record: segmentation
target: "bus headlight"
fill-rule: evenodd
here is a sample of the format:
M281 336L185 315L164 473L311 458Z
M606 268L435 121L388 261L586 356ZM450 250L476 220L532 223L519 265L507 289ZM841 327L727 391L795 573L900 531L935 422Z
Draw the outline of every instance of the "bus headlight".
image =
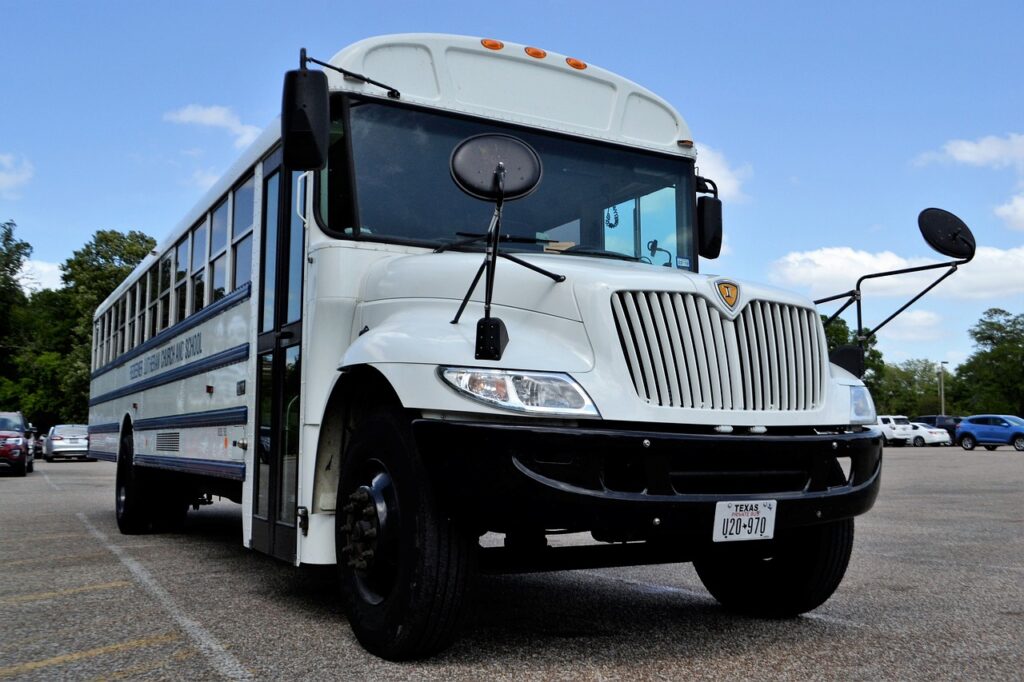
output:
M555 416L600 417L598 410L584 390L568 375L560 373L538 372L522 372L490 369L443 367L438 369L441 377L446 383L467 396L493 406L520 412L543 414Z
M850 418L851 424L873 424L876 420L876 413L874 404L869 391L865 386L850 386Z

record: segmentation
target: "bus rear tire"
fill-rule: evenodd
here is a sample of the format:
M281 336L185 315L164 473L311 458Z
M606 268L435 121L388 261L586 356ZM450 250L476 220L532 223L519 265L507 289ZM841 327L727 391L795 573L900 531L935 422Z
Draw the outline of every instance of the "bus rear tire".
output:
M766 553L739 555L727 551L714 553L694 561L694 567L706 588L727 610L746 615L773 618L788 618L810 611L824 603L836 590L846 572L854 540L854 519L845 519L829 523L795 529L773 541L773 547Z
M118 528L122 534L130 535L148 532L152 525L153 513L148 482L145 475L133 462L133 437L129 427L122 435L116 472L115 495L115 509Z
M355 637L366 650L382 658L395 661L423 658L443 650L453 641L464 612L468 588L473 571L475 540L438 511L425 467L415 446L408 419L400 409L374 410L360 420L344 456L339 482L335 533L342 602Z

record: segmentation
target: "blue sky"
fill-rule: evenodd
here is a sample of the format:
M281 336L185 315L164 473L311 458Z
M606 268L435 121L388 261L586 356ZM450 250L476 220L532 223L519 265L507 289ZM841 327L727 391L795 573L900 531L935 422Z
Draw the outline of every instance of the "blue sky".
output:
M139 229L162 239L253 136L278 114L282 73L296 65L300 46L322 60L363 36L416 31L458 33L525 43L577 57L635 80L668 99L687 119L699 148L701 172L719 181L725 201L726 253L703 271L785 286L818 298L850 288L859 274L938 260L917 232L916 216L923 207L939 206L957 213L971 226L981 247L977 258L883 331L879 344L890 363L912 358L960 362L973 350L966 331L989 306L1024 313L1024 77L1024 2L756 3L752 2L510 3L387 2L64 2L0 0L4 41L0 85L0 219L18 222L18 236L34 245L31 277L41 286L54 281L57 266L98 229ZM866 323L877 323L920 287L921 279L908 277L866 289Z

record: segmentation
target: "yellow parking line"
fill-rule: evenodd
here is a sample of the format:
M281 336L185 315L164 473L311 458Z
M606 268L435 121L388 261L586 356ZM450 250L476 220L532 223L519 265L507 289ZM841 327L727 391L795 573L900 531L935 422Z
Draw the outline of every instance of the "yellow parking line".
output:
M166 634L133 640L77 652L62 655L42 660L19 664L14 666L0 668L0 677L8 677L33 671L42 668L65 664L110 653L131 649L140 648L172 641L179 639L179 635L175 633Z
M97 678L97 682L101 680L116 680L123 679L154 670L169 663L173 663L181 661L195 655L195 651L185 650L181 650L166 658L149 661L132 667L119 670L109 675Z
M58 597L85 592L118 588L131 585L130 581L115 581L107 583L88 585L57 591L33 593L0 599L0 604L9 604L43 600Z
M0 568L36 563L40 563L65 562L69 560L74 560L106 556L106 552L100 552L96 553L92 553L73 555L62 555L54 557L39 557L5 561L0 562Z

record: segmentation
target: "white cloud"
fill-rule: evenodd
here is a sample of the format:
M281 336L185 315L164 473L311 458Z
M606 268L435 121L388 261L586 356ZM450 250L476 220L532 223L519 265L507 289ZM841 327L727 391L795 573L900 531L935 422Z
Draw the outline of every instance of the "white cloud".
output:
M235 137L235 147L240 148L246 147L256 139L261 131L257 126L242 123L239 117L230 108L222 106L206 106L195 104L190 104L178 110L165 113L163 117L165 121L182 124L192 124L225 129Z
M1011 198L1007 203L996 207L994 211L996 215L1002 219L1013 229L1024 230L1024 194L1019 194Z
M697 147L697 165L701 175L715 181L719 191L719 197L725 201L734 201L747 199L742 190L742 183L753 175L753 171L749 164L734 168L730 166L724 154L713 148L699 143Z
M878 337L904 342L924 342L941 340L946 332L941 327L941 316L933 312L925 310L908 310L895 318L878 332Z
M27 291L38 291L42 289L59 289L62 285L60 267L58 263L35 260L28 260L23 265L19 275L19 280L23 289Z
M27 184L34 175L34 165L26 158L17 159L14 154L0 154L0 197L13 200L19 198L17 190Z
M1010 133L1004 137L987 136L974 141L968 140L952 140L944 144L941 152L930 151L920 155L915 161L918 166L939 161L951 161L962 164L999 169L1013 167L1020 178L1024 176L1024 134ZM1005 203L994 208L994 213L1013 229L1024 230L1024 194L1018 194Z
M997 168L1003 168L1009 166L1014 166L1019 170L1024 171L1024 134L1009 133L1006 137L986 136L976 141L962 140L952 140L943 145L943 151L947 157L959 163L978 166Z
M775 261L769 268L769 278L779 285L808 291L813 298L824 297L852 289L858 278L866 274L918 266L937 262L926 258L906 259L888 251L873 253L846 247L830 247L806 252L792 252ZM964 299L1004 298L1008 296L1024 293L1024 277L1019 276L1024 270L1024 246L1008 249L1002 249L980 246L972 262L962 267L934 291L936 295ZM941 271L935 270L870 280L861 286L870 295L897 296L913 296L939 276Z

